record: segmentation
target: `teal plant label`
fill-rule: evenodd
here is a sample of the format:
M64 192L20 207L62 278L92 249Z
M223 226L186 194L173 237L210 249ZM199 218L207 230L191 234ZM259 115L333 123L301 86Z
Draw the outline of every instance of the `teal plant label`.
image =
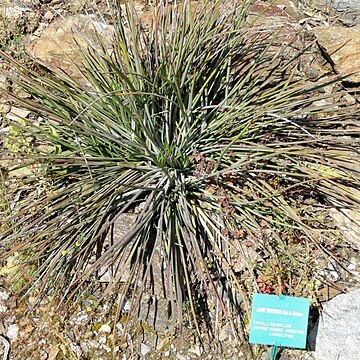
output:
M252 310L250 328L250 336L249 343L263 344L304 349L306 345L307 330L310 300L306 298L301 298L297 297L255 294L253 298Z

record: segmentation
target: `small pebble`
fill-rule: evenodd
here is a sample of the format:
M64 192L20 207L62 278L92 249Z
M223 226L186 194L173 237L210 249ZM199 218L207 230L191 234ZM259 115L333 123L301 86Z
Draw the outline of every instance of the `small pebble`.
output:
M100 344L96 341L93 340L89 340L87 343L90 349L91 348L92 350L95 349L99 348Z
M97 339L99 344L105 344L107 340L108 339L104 336L99 336Z
M77 316L72 319L73 323L78 325L87 323L87 322L89 319L89 315L86 313L79 313Z
M48 356L49 358L47 351L43 350L40 350L39 356L39 360L48 360Z
M123 309L122 309L125 314L129 313L131 306L130 302L126 300L123 306Z
M357 261L356 258L352 257L349 261L349 263L347 267L349 271L353 271L356 270L357 265Z
M188 360L189 358L183 355L179 354L177 354L176 357L178 360Z
M1 113L5 114L9 112L11 108L11 106L7 104L4 104L0 103L0 113Z
M151 351L151 347L143 343L141 343L141 347L140 351L142 356L144 356Z
M17 338L19 333L19 326L17 324L13 324L9 326L8 326L7 330L6 335L9 339L11 341L16 341Z
M83 341L80 342L80 347L83 353L88 353L89 351L89 347L87 342Z
M85 333L83 337L86 339L89 339L93 337L94 333L92 331L88 331L86 332Z
M110 352L113 350L108 346L104 344L102 347L105 351L109 353Z
M71 342L70 345L70 347L75 354L79 356L82 354L82 350L81 350L80 346L73 342Z
M229 339L229 327L230 326L226 325L223 327L222 328L219 333L219 341L222 342L228 339Z
M44 15L44 19L48 21L50 21L54 18L54 14L50 11L47 11Z
M120 323L120 322L116 324L116 327L118 331L123 332L124 331L124 327L122 323Z
M17 121L17 120L26 118L30 113L31 112L20 108L14 107L12 107L10 112L5 116L8 120L13 120Z
M103 332L106 333L110 333L112 329L111 328L108 324L103 324L99 329L99 333Z
M8 301L7 304L10 309L15 309L17 306L17 301L15 297L11 297Z
M5 290L1 289L0 292L0 300L5 300L5 301L9 299L10 295L9 292L8 292Z
M98 349L94 351L94 354L96 357L97 358L100 356L105 354L105 350L103 349Z
M200 346L193 346L195 347L190 349L187 351L191 354L193 354L199 357L201 357L203 351L202 350Z
M28 303L30 307L34 307L35 306L37 302L37 298L35 297L29 297L28 299Z

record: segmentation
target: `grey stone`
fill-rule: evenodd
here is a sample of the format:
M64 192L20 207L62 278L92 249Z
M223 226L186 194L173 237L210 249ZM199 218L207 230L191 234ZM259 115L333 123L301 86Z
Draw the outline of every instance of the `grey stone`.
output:
M16 339L18 338L19 330L19 326L16 324L12 324L7 327L6 335L12 342L17 340Z
M96 358L97 358L105 354L106 351L103 349L98 349L96 350L95 350L93 354L95 357Z
M82 352L82 351L80 347L80 346L73 342L69 343L71 350L75 353L73 354L79 357L81 356Z
M222 342L230 338L231 336L231 330L229 324L226 324L226 325L222 327L219 333L219 335L218 337L220 342Z
M350 272L353 272L357 270L358 262L357 258L353 257L349 260L349 262L347 268Z
M306 8L314 9L323 13L331 14L331 16L335 16L344 26L350 27L360 23L360 0L294 0L296 4L304 3Z
M105 344L107 340L108 339L104 336L99 336L96 338L98 343L101 344Z
M81 312L71 319L72 323L75 325L82 325L88 323L88 322L90 319L89 315L84 311Z
M100 345L97 341L93 340L89 340L87 343L89 349L91 350L96 349L100 347Z
M348 11L355 11L360 10L360 0L295 0L295 2L299 3L303 2L318 10L326 10L330 9L341 12Z
M85 354L89 352L89 347L86 341L81 341L80 343L80 347L83 353Z
M139 317L140 320L145 321L157 331L163 333L167 330L169 323L169 301L163 298L157 299L153 298L146 301L142 301L140 308Z
M360 10L360 0L331 0L330 4L332 8L338 11L356 11Z
M5 300L5 301L9 299L10 295L10 293L6 290L1 288L0 291L0 300Z
M150 352L151 351L151 347L146 344L142 343L141 342L140 351L142 356L144 356Z
M321 316L318 321L317 326L310 332L309 339L310 346L315 346L314 358L317 360L360 360L360 288L353 290L346 294L342 294L337 296L331 300L325 305Z

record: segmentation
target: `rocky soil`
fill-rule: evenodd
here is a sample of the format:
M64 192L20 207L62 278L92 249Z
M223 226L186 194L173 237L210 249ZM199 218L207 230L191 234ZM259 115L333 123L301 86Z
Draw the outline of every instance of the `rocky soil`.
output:
M251 359L250 353L241 346L231 323L219 323L216 341L206 343L207 336L204 332L204 344L197 343L191 325L180 338L167 327L166 317L167 311L164 303L152 304L145 299L138 321L125 330L126 318L131 306L125 302L119 310L121 315L115 325L115 330L120 339L113 354L113 324L117 310L108 305L117 295L112 293L108 298L100 299L104 287L111 279L111 274L107 273L100 279L97 291L78 304L63 304L53 299L44 299L38 304L35 298L36 294L18 299L7 280L7 267L11 266L11 258L0 272L0 333L10 341L11 349L10 360L96 359L219 359ZM301 33L298 40L309 46L309 50L299 62L299 72L314 82L325 79L332 74L349 75L343 85L353 89L346 99L350 105L360 104L360 93L357 89L360 84L360 0L282 0L262 1L255 1L250 14L257 17L258 26L281 30L285 36ZM80 59L76 44L97 46L95 31L111 43L114 28L106 22L108 16L105 1L63 0L1 0L0 5L0 49L22 61L24 52L49 67L62 70L81 80L79 69ZM308 351L285 350L279 355L280 359L301 359L334 360L341 356L348 360L360 359L359 352L354 350L360 348L359 327L357 333L346 332L351 319L344 318L347 304L352 304L352 321L360 313L359 286L358 279L360 268L359 259L354 254L350 259L348 270L352 275L350 279L344 275L344 271L329 263L326 276L338 282L338 289L324 288L320 296L325 303L336 295L349 289L349 294L343 294L334 298L337 302L335 307L330 301L325 307L327 316L317 323L317 316L312 317ZM351 213L338 209L333 212L334 220L347 238L360 249L360 209ZM5 137L9 135L9 127L16 117L26 117L30 115L17 108L4 97L0 97L0 157L5 158ZM139 2L135 4L140 20L149 27L151 16L151 6L147 3ZM7 80L13 70L0 60L0 90L8 87ZM15 184L21 173L12 170L13 164L7 160L0 163ZM260 348L254 350L252 357L260 359L269 358L269 353ZM340 327L344 337L352 335L353 342L345 345L339 336ZM130 223L132 219L125 219L120 227ZM325 91L336 91L334 87ZM0 341L0 354L3 349Z

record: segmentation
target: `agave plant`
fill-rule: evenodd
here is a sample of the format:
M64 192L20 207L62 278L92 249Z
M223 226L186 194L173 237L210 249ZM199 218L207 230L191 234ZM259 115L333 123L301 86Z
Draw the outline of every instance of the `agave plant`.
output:
M82 50L84 64L78 66L85 81L74 80L62 73L48 69L44 76L20 66L16 83L32 97L24 99L8 94L20 105L36 114L35 121L28 121L23 131L35 138L31 158L44 169L43 175L51 184L51 190L40 196L23 199L8 219L16 222L16 228L2 235L3 256L15 251L27 255L27 266L36 267L35 279L44 292L57 291L70 298L90 282L99 270L113 265L115 276L111 286L120 286L125 297L132 293L133 304L139 304L142 294L159 282L171 306L171 314L181 320L184 304L188 304L193 314L197 313L196 304L201 297L217 301L225 313L258 288L254 280L246 289L240 279L243 272L251 277L253 268L244 266L240 273L233 268L233 253L240 253L247 242L262 242L264 247L274 239L287 247L287 241L297 241L302 247L311 246L327 253L328 227L319 217L319 211L336 206L351 208L359 205L360 172L355 166L359 159L358 142L359 130L350 122L358 113L341 102L341 93L336 94L336 103L314 101L335 98L319 90L327 84L306 84L296 73L297 59L302 53L293 49L291 41L284 45L279 36L257 31L246 19L251 0L224 12L221 3L201 6L194 12L187 2L181 8L167 4L157 9L150 29L144 29L129 6L124 14L118 5L113 4L116 39L112 48ZM113 240L110 234L123 214L135 211L137 215L129 230L122 238ZM30 175L24 180L36 188L40 176ZM46 144L51 151L45 154L39 152L38 144ZM125 267L130 271L125 279Z

